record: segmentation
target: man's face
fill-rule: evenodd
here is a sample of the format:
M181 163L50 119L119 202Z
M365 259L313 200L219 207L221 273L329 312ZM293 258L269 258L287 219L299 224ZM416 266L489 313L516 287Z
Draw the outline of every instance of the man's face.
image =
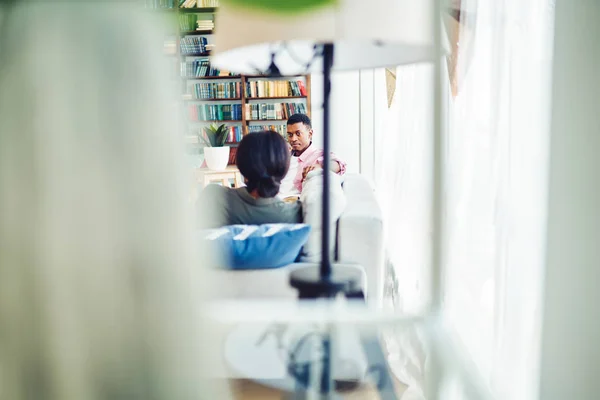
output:
M308 128L307 126L302 123L296 123L291 125L287 125L287 131L288 141L294 152L300 153L304 151L311 143L313 130Z

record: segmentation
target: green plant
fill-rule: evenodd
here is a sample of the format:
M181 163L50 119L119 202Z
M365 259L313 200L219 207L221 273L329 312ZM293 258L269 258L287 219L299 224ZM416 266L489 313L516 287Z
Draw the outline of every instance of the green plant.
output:
M300 12L312 11L316 9L322 8L340 3L340 0L289 0L285 1L263 0L255 0L251 1L245 0L226 0L229 6L233 7L250 9L267 12L282 14L296 14ZM220 0L224 3L225 3L225 0Z
M224 124L218 125L214 123L207 127L205 131L198 134L199 142L204 144L207 147L224 147L228 137L229 131L228 127Z

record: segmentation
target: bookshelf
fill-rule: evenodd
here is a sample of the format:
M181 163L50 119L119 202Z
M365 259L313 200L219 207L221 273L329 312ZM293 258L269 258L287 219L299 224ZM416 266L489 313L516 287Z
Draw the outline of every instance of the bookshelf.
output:
M180 78L182 89L182 107L186 114L187 128L186 143L198 143L197 134L211 123L226 124L231 128L229 146L236 146L243 136L258 130L271 129L285 135L287 117L296 112L302 112L310 116L311 102L311 79L309 75L282 77L268 77L260 75L232 75L212 69L209 62L214 26L214 14L218 12L218 7L176 8L181 0L144 0L147 8L175 15L177 24L177 31L166 54L175 57L178 65L176 73ZM216 4L216 0L197 0L198 4Z

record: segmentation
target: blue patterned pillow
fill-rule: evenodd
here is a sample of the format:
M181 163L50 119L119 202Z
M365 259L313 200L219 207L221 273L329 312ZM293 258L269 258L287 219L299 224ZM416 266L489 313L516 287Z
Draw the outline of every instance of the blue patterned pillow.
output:
M282 267L294 262L298 256L302 247L307 240L310 232L310 226L306 224L264 224L262 225L232 225L221 228L205 231L204 238L214 244L213 249L223 256L224 267L231 269L265 269Z

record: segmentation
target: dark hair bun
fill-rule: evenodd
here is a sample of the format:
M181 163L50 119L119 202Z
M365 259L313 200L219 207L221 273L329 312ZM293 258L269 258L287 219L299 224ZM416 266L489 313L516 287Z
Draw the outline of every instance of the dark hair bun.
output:
M273 131L260 131L262 132L251 133L245 136L240 143L236 155L237 165L242 175L246 178L246 182L248 191L252 191L256 190L259 196L265 198L271 198L278 194L281 182L287 173L289 168L290 153L285 139L279 134Z
M280 179L278 180L274 177L270 176L268 177L264 177L260 178L256 187L257 190L260 197L265 198L269 198L273 197L277 195L279 191L281 183Z

